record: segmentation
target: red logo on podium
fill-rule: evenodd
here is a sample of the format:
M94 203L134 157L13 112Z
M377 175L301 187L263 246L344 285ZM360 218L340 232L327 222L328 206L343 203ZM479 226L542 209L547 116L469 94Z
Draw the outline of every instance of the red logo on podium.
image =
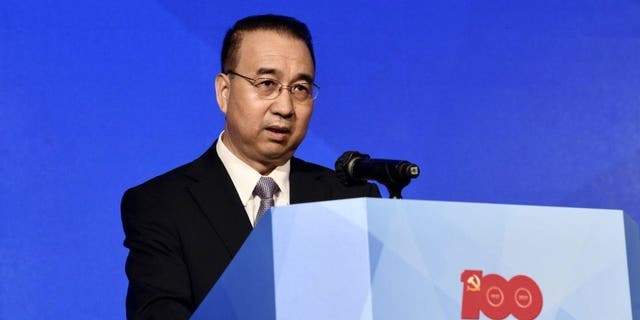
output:
M524 275L517 275L513 277L508 281L500 275L494 274L488 274L484 276L482 270L465 270L461 275L461 280L463 284L463 290L461 319L479 319L479 314L481 310L484 315L491 319L496 320L504 319L511 314L516 318L520 320L531 320L536 318L540 314L543 304L543 299L541 290L535 281L529 277Z

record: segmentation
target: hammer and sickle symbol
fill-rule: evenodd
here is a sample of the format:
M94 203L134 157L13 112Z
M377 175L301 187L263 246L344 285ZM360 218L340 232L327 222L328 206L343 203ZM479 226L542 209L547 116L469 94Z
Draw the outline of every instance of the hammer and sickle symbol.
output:
M468 285L466 286L466 290L475 292L480 291L481 283L480 279L477 275L473 275L469 277L466 282Z

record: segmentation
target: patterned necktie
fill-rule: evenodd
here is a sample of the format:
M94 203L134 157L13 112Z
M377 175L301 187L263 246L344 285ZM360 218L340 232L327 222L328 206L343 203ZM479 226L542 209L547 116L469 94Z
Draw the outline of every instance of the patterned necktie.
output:
M257 224L264 214L269 208L273 207L275 203L274 196L280 190L277 184L271 177L267 177L263 176L259 180L254 189L253 194L261 199L259 208L257 213L256 218L254 225L258 225Z

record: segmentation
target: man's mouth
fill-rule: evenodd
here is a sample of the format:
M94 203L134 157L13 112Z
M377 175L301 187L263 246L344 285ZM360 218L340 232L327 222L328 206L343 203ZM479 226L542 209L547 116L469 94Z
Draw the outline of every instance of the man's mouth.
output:
M271 126L266 128L269 131L280 134L286 134L290 133L290 129L287 127Z
M277 141L284 141L286 137L290 135L291 131L289 127L279 126L270 126L265 129L269 132L269 136L273 139Z

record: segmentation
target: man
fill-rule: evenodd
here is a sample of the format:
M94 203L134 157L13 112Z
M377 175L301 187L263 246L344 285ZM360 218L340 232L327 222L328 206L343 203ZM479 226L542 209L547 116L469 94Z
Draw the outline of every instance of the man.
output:
M122 199L122 217L125 236L124 246L130 249L126 264L129 287L127 297L127 317L139 319L186 319L195 310L229 263L263 213L269 206L364 196L379 196L378 188L370 184L346 187L339 183L333 171L292 157L305 135L313 108L313 100L318 86L314 83L315 65L311 37L306 25L292 18L272 15L248 17L237 22L225 37L221 57L223 70L215 79L216 96L220 109L226 116L224 131L209 150L196 160L128 190Z

